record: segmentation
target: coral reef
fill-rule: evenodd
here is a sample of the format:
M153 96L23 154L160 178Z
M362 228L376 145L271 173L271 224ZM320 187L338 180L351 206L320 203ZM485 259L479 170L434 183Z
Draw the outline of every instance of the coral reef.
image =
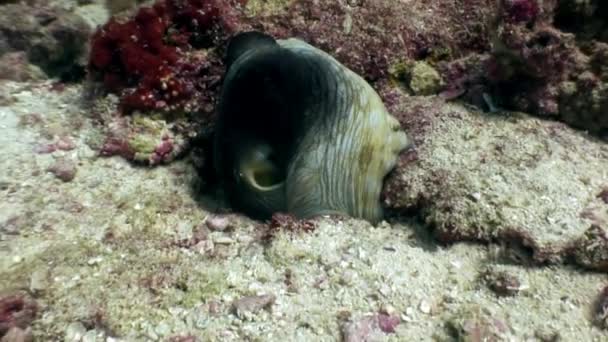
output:
M523 114L507 113L492 116L444 102L440 97L420 97L396 101L392 109L402 124L409 128L416 144L416 150L403 155L396 170L388 177L383 194L385 207L393 212L417 215L432 229L436 238L446 242L466 240L493 242L498 241L530 254L533 263L539 264L566 260L571 254L571 246L583 236L593 222L592 218L584 213L595 207L599 213L606 205L597 193L608 181L604 170L608 151L604 143L571 130L564 124L535 119ZM580 242L579 263L587 268L601 267L603 258L601 234L592 234Z
M447 3L438 1L426 2L414 2L404 5L397 1L385 0L362 2L295 0L278 12L265 16L259 16L252 26L279 38L298 37L326 51L355 72L363 76L369 81L375 82L386 78L391 65L404 59L429 59L434 61L455 58L474 51L486 51L489 47L489 35L490 23L488 19L496 10L496 2L482 0L466 1L460 0ZM454 16L455 12L463 15Z
M561 120L574 127L584 129L603 137L608 130L608 87L606 70L608 61L605 57L608 46L605 39L607 20L598 14L606 10L605 5L599 1L581 2L567 1L504 0L498 12L497 23L493 35L493 48L478 59L471 55L463 61L450 62L443 65L444 76L448 81L448 89L460 95L466 91L468 95L466 100L482 107L493 107L497 105L513 110L523 111L544 117ZM492 98L498 104L487 104ZM468 64L466 69L462 69L463 63Z
M247 18L240 8L247 1L191 1L179 2L162 0L142 9L126 20L112 19L94 35L90 63L93 79L102 81L106 89L119 95L122 113L134 111L161 113L168 111L180 113L196 113L180 121L186 124L171 129L187 145L193 132L209 125L223 67L220 57L226 38L237 31L247 28L254 28L267 32L277 38L298 37L332 54L341 62L370 81L381 81L386 78L390 65L404 59L423 58L438 60L464 55L468 51L488 50L489 13L497 6L490 1L457 1L446 6L436 3L430 5L416 4L414 9L389 0L363 4L357 3L343 4L338 1L321 2L309 0L282 2L275 10ZM129 137L109 129L106 134L110 139L104 155L118 154L132 159L137 152L128 143ZM436 81L418 77L415 87L426 93L437 91ZM452 12L464 7L466 16L455 18ZM366 26L370 19L378 23L372 30ZM198 9L203 9L204 17L193 17ZM113 126L114 119L101 123L106 127ZM188 133L180 131L184 126L193 127ZM247 10L256 12L257 5L253 4ZM196 19L197 25L191 26L191 19ZM126 135L137 135L136 129ZM145 160L159 159L149 155ZM396 36L387 32L400 32Z
M77 80L83 78L87 47L87 41L91 32L90 27L80 16L64 9L42 5L33 7L23 4L10 4L2 6L0 13L0 55L16 51L22 51L26 53L28 61L44 70L51 77L59 77L65 80Z

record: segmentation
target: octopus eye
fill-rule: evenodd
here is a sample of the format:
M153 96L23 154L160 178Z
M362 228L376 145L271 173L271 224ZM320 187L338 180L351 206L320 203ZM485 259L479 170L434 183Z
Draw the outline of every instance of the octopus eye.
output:
M279 169L275 165L268 161L264 161L252 166L249 180L252 185L253 186L260 190L269 190L276 187L280 185L284 182L284 177L282 177Z

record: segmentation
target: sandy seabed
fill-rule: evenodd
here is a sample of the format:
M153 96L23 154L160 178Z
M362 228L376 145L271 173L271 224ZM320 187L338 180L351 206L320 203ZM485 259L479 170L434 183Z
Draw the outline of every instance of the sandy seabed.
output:
M0 174L0 290L4 293L22 293L39 307L31 329L36 340L131 341L158 340L190 336L200 340L327 341L367 336L368 340L482 340L607 341L607 332L594 325L596 299L608 280L605 274L583 271L568 265L529 267L506 262L499 257L501 246L461 243L445 246L437 244L417 222L382 223L375 227L357 219L321 219L312 233L279 232L269 243L259 239L258 222L232 215L229 224L210 224L217 217L198 203L195 194L196 174L187 159L156 168L137 168L118 157L104 158L88 146L101 134L89 118L78 85L57 92L49 81L35 84L4 82L0 86L6 96L0 109L2 170Z

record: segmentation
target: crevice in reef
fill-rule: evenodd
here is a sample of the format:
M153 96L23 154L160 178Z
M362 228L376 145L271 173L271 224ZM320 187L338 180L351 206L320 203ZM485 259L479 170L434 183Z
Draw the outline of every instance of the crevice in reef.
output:
M606 21L606 15L608 12L608 2L596 0L583 1L563 0L559 2L554 15L554 25L559 29L563 31L575 34L578 40L583 41L596 40L608 42L608 21Z

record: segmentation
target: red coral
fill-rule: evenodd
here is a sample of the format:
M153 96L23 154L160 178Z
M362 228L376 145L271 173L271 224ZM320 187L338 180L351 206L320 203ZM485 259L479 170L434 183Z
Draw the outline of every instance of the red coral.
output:
M113 18L93 35L89 67L111 92L122 93L121 105L124 111L141 110L168 110L183 109L194 111L210 96L206 91L218 83L221 70L219 57L206 54L194 53L194 49L212 46L223 40L236 30L238 21L232 9L236 2L242 4L244 0L160 0L151 7L141 8L134 17L123 23Z

